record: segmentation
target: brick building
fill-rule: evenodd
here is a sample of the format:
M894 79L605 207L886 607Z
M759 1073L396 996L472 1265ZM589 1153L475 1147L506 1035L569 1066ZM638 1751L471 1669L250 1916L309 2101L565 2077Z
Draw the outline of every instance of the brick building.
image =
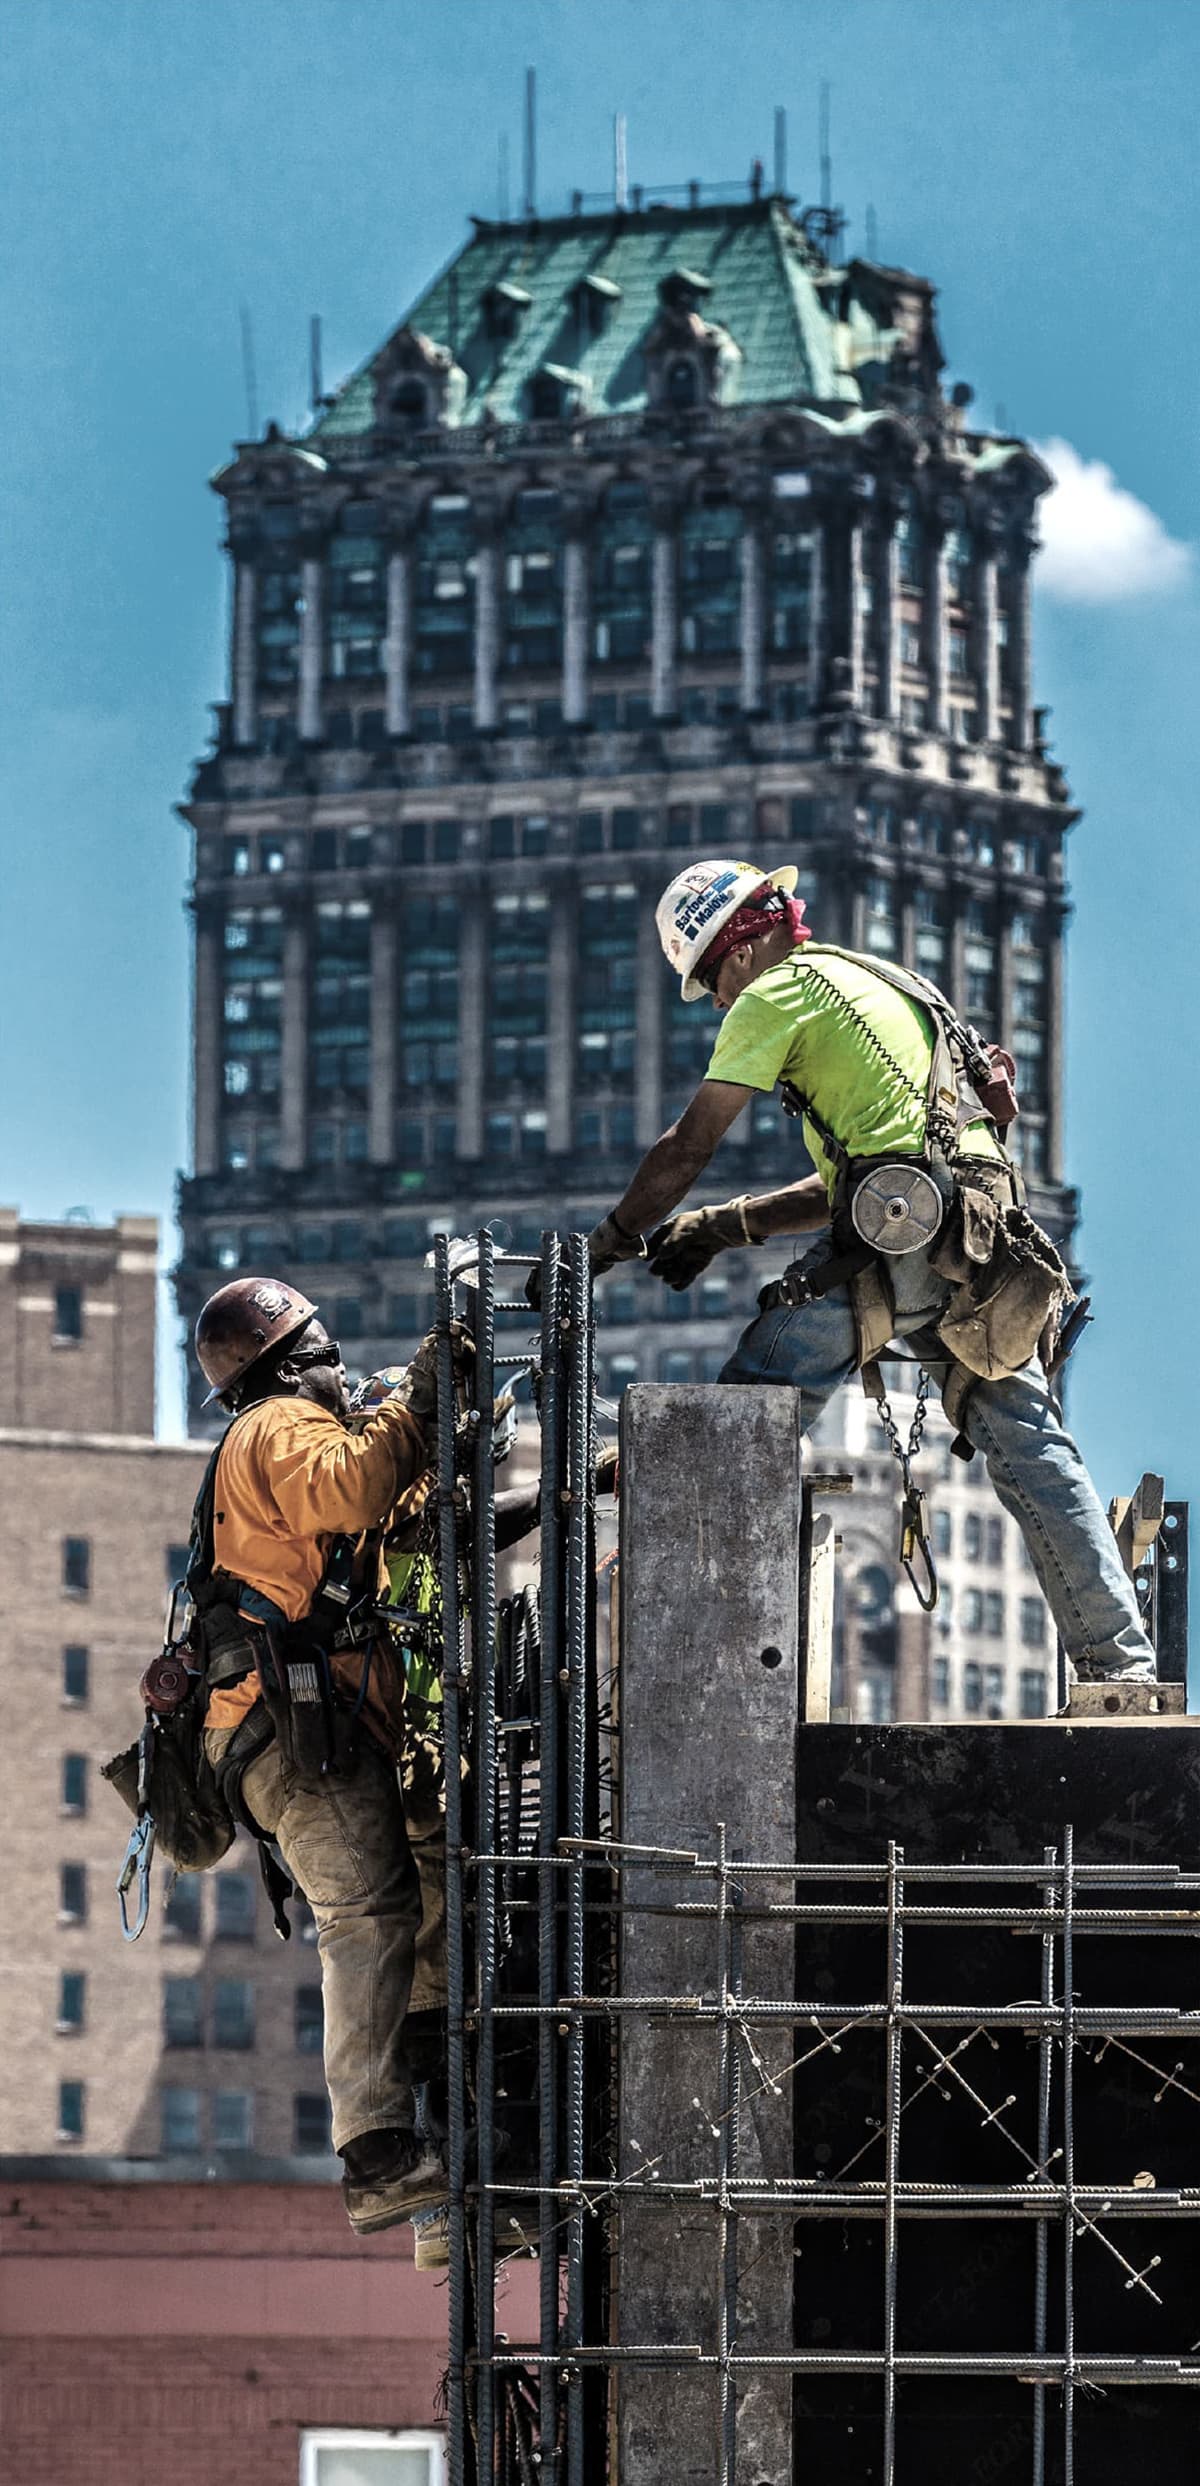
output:
M443 2486L439 2385L445 2359L446 2287L413 2269L408 2227L363 2240L352 2237L335 2191L266 2162L248 2162L245 2182L217 2185L115 2161L52 2166L0 2157L0 2363L4 2373L2 2470L15 2486L311 2486ZM513 2264L501 2290L497 2315L515 2337L536 2334L536 2270Z
M6 2037L0 2072L0 2153L190 2156L203 2165L252 2148L275 2157L314 2154L330 2167L321 2058L320 1969L303 1918L286 1949L274 1936L251 1841L241 1838L216 1874L175 1879L164 1859L156 1862L151 1920L136 1947L121 1942L114 1885L130 1822L98 1768L138 1732L137 1677L161 1641L166 1591L179 1572L207 1445L162 1443L153 1437L156 1221L122 1217L114 1226L29 1224L3 1210L0 1225L0 1795L13 1838L0 1944Z
M227 512L233 607L229 694L183 810L195 836L194 1156L183 1190L179 1303L188 1314L232 1270L278 1264L301 1276L364 1368L412 1346L429 1300L421 1261L434 1231L501 1217L524 1248L548 1221L591 1225L704 1072L711 1015L680 1006L654 937L653 900L689 853L794 859L819 933L928 971L1021 1065L1020 1146L1038 1215L1069 1239L1076 1204L1064 1181L1060 1082L1065 834L1075 816L1033 707L1030 583L1037 501L1050 479L1028 444L972 423L969 388L947 388L929 280L840 254L837 218L764 193L757 175L747 192L634 193L633 202L508 223L486 221L303 437L245 442L215 480ZM684 1298L622 1270L601 1291L601 1384L714 1377L767 1269L758 1254L729 1254ZM969 1619L999 1612L1004 1705L1017 1707L1021 1650L998 1572L978 1581L952 1512L954 1612L939 1713L967 1708L979 1657ZM710 1197L801 1171L796 1136L767 1097L733 1128ZM880 1668L868 1700L886 1709L892 1677Z

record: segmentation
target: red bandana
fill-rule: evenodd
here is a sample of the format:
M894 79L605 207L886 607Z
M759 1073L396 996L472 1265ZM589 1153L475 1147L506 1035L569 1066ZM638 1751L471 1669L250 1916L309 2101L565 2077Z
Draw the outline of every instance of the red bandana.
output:
M694 971L699 980L709 982L724 958L735 948L764 936L784 920L790 925L794 947L813 938L811 928L804 924L805 902L792 897L786 898L769 883L764 883L761 890L735 912L714 938Z

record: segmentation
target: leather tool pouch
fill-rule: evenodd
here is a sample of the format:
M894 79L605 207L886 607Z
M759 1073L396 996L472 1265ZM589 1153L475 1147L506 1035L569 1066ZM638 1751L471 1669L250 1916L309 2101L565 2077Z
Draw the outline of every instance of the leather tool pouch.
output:
M357 1761L357 1722L336 1696L328 1652L304 1624L285 1630L264 1630L258 1662L263 1701L274 1726L279 1749L285 1794L327 1792L332 1781L349 1779Z
M954 1361L982 1380L1002 1380L1017 1373L1056 1330L1063 1308L1074 1298L1070 1281L1057 1249L1022 1206L1003 1206L990 1183L963 1182L946 1227L930 1256L930 1265L955 1288L936 1331Z

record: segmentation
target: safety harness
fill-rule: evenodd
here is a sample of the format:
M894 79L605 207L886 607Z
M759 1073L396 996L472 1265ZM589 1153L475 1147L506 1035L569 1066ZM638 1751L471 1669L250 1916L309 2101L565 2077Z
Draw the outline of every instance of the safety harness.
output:
M1017 1112L1009 1060L961 1020L936 985L893 962L815 943L804 952L805 973L816 977L836 1010L899 1085L925 1107L922 1148L857 1160L810 1096L789 1080L779 1083L784 1111L807 1120L834 1169L830 1248L793 1264L771 1292L772 1301L798 1306L847 1287L857 1321L859 1370L902 1472L901 1563L926 1611L937 1602L937 1576L924 1525L924 1501L911 1470L921 1442L930 1379L921 1372L909 1442L900 1442L879 1363L893 1333L895 1310L887 1263L899 1253L927 1246L934 1271L952 1281L955 1290L936 1329L949 1359L941 1393L959 1457L969 1460L975 1453L964 1429L969 1399L981 1378L997 1378L1018 1370L1040 1344L1048 1370L1062 1360L1059 1321L1074 1292L1054 1245L1027 1213L1022 1175L1004 1149L1003 1132ZM823 957L861 966L922 1008L933 1029L930 1068L924 1094L821 964ZM966 1154L963 1135L982 1120L1002 1152L995 1159Z

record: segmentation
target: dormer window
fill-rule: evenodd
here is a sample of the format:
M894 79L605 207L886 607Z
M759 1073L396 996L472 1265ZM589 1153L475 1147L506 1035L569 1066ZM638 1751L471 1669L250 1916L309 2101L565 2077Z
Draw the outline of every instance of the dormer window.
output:
M585 338L595 338L604 333L610 315L621 296L621 287L605 276L589 273L582 278L575 289L575 309L581 333Z
M528 390L528 404L532 420L563 421L579 411L585 395L586 385L580 372L550 362L532 375Z
M711 280L700 272L685 267L672 270L660 280L658 288L659 299L665 309L678 312L694 312L712 290Z
M695 362L689 358L679 358L670 364L667 375L666 394L667 403L675 412L693 409L699 403L699 385Z
M501 280L485 292L482 303L488 336L496 340L511 340L516 334L523 314L531 307L532 296L521 287L507 280Z
M393 418L406 428L417 430L424 428L428 421L428 393L423 383L412 377L397 382L389 395L389 410Z

